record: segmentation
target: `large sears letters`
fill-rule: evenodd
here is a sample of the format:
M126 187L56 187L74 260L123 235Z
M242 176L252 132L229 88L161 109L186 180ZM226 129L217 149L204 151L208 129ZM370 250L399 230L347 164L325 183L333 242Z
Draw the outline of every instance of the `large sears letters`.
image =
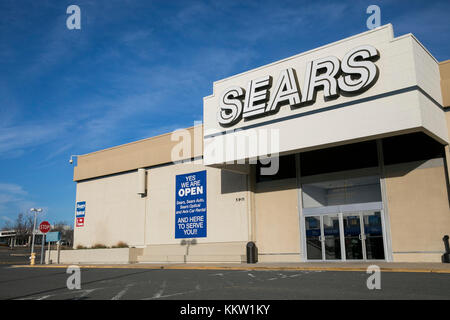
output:
M375 83L378 75L378 69L372 60L380 55L373 46L364 45L352 49L343 57L342 62L334 56L330 56L307 62L302 91L300 92L294 69L288 68L281 71L274 88L270 95L269 90L272 85L272 76L267 76L253 80L248 83L246 91L238 86L229 87L221 94L217 116L219 124L224 127L229 127L239 122L242 118L248 119L278 112L281 105L299 106L314 103L317 90L323 88L323 95L326 100L338 97L340 92L344 92L348 94L356 94L366 90Z

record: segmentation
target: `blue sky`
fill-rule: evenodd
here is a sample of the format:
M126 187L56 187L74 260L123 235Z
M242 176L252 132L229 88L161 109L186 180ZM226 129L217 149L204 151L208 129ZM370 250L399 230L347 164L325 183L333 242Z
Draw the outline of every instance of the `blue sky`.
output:
M449 22L450 1L293 1L206 1L94 0L50 1L0 0L0 226L32 207L44 207L42 218L52 223L59 221L73 222L76 183L72 182L73 168L68 161L71 154L83 154L193 125L194 121L202 119L202 98L211 94L214 81L365 31L368 5L377 4L381 9L381 24L392 23L396 36L412 32L439 61L450 59ZM73 3L81 8L81 30L67 30L66 25L66 9Z

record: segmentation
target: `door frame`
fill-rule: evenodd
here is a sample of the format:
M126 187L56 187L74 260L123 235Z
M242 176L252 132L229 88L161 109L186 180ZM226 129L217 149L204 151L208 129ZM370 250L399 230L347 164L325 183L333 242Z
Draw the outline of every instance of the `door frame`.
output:
M300 216L303 220L302 224L305 229L301 236L302 248L304 247L304 262L342 262L347 261L352 262L387 261L386 244L386 233L384 227L384 211L381 209L368 209L370 210L351 211L328 213L323 213L307 214ZM384 259L367 259L366 238L364 227L364 213L368 213L371 212L380 212L383 243ZM359 217L361 242L363 258L361 259L347 259L346 256L345 239L343 219L344 215L351 215ZM337 215L339 223L340 245L341 259L326 259L325 254L325 245L324 230L323 217L328 215ZM321 251L322 259L307 259L306 231L305 220L308 217L319 217L320 225L320 231Z
M359 226L360 232L358 237L361 242L361 247L362 259L348 259L346 258L347 254L346 255L345 240L345 229L343 225L344 251L346 260L353 261L367 261L367 255L366 244L365 239L366 239L364 227L364 217L363 219L364 212L374 212L373 209L372 211L354 212L345 212L341 213L342 219L342 223L344 219L344 216L357 216L359 219Z
M378 164L377 168L368 168L352 170L354 173L355 171L364 172L368 175L377 174L379 177L381 193L381 216L384 251L385 258L383 261L391 262L393 259L390 221L387 195L386 176L384 163L383 146L381 139L376 139L377 148ZM306 243L306 233L304 219L302 193L301 163L300 158L300 153L295 153L296 172L297 194L297 203L300 237L300 260L303 262L307 262ZM340 226L343 226L342 221L340 221ZM346 261L344 256L342 261Z

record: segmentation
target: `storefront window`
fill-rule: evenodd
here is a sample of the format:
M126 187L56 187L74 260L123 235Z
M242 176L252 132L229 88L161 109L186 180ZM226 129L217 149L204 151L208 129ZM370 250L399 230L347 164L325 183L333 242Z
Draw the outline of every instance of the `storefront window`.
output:
M381 202L381 194L379 177L375 176L369 176L365 177L360 177L334 180L322 181L302 184L302 200L304 208L311 208L346 205L376 202Z

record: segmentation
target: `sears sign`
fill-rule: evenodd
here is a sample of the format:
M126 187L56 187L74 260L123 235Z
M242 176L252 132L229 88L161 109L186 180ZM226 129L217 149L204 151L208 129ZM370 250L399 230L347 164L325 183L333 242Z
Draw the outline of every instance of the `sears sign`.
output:
M325 100L336 98L341 94L356 94L365 91L375 83L378 77L378 70L373 61L380 55L372 45L361 45L347 52L341 62L336 56L330 56L307 62L302 91L300 91L294 68L286 68L280 72L275 86L270 95L269 90L272 86L272 76L267 76L253 80L248 83L246 90L238 86L229 87L220 96L217 118L219 124L223 127L228 127L236 124L242 119L246 120L256 117L277 113L281 105L289 105L293 108L311 104L315 102L317 88L323 88Z

